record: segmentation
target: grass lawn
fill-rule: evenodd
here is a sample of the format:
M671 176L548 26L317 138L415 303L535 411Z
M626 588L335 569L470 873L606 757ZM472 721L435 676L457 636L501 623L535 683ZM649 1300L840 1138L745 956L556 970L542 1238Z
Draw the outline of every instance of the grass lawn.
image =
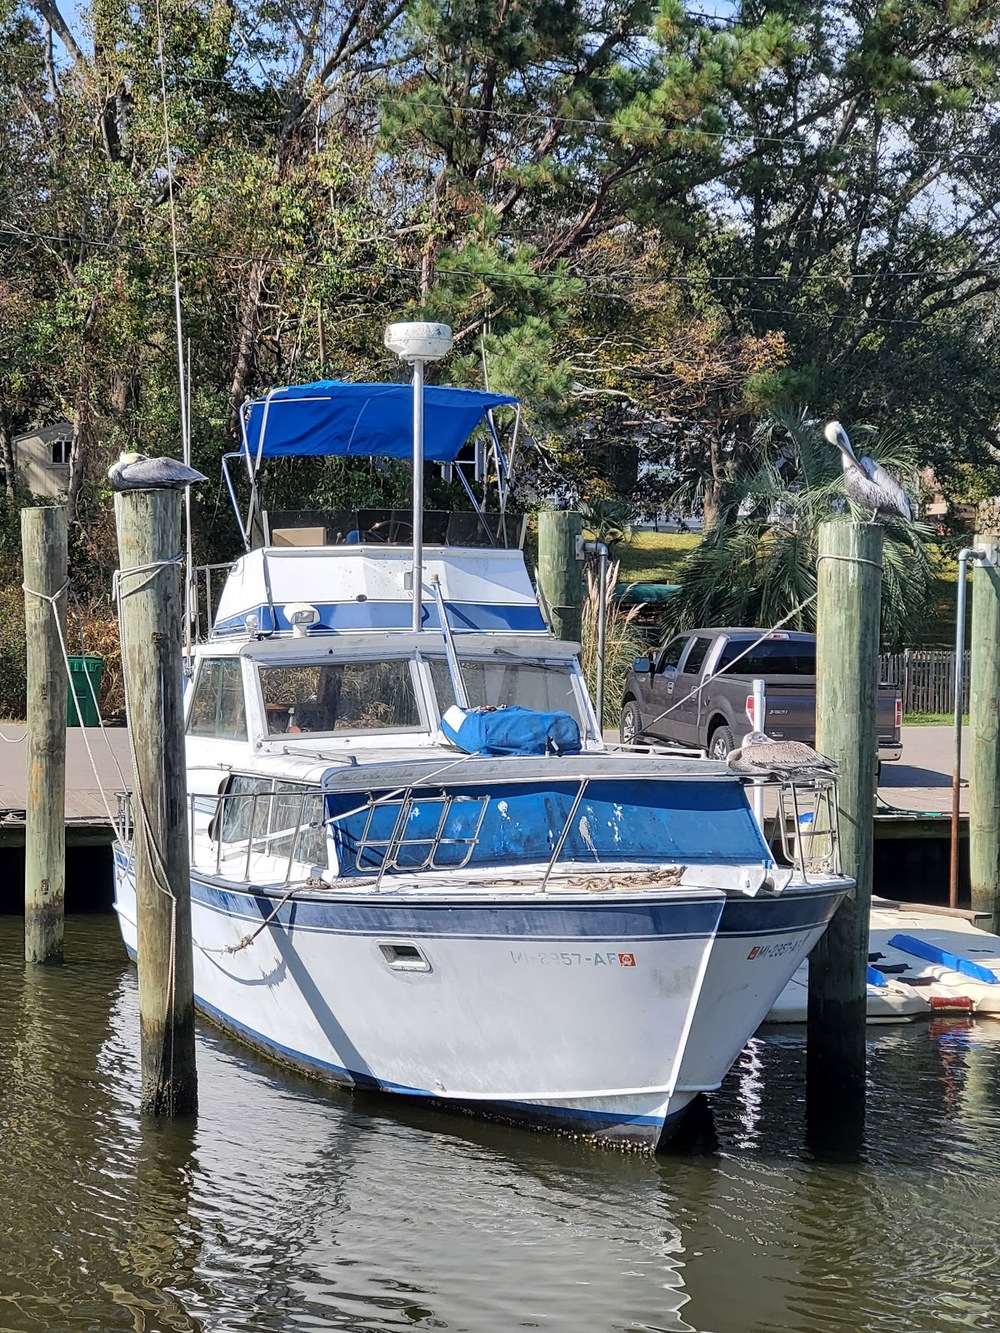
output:
M904 715L902 724L913 726L949 725L954 725L954 715L950 713L937 713L917 712ZM967 713L962 720L964 725L968 725L969 719Z
M656 532L640 529L631 540L616 547L613 556L620 561L619 582L677 583L682 581L680 572L685 556L701 542L701 534ZM955 638L956 563L950 552L941 550L933 556L937 571L928 599L926 615L921 623L914 626L908 646L912 648L951 648ZM968 614L971 618L971 605Z
M678 572L686 555L700 543L700 534L640 531L635 533L630 542L616 547L614 556L621 564L619 578L620 582L678 583Z

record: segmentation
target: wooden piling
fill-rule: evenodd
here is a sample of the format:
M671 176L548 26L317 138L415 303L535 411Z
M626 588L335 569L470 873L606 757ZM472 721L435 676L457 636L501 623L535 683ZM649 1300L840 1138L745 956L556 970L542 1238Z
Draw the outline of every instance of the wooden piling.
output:
M182 704L182 646L181 493L170 489L119 493L114 497L120 561L119 610L127 713L135 764L133 808L137 909L142 1111L157 1115L183 1116L197 1110L190 893Z
M976 562L973 571L969 727L971 739L969 781L969 858L972 910L990 914L991 923L980 923L995 933L1000 925L1000 715L1000 571L996 565L997 542L995 538L977 538L974 545L990 552L991 559Z
M27 780L25 846L25 960L32 963L57 964L63 962L65 877L65 804L67 673L63 646L66 641L67 525L65 507L32 507L21 510L21 521L25 598L27 714Z
M830 521L819 528L817 635L816 748L837 763L841 861L844 873L857 881L854 896L844 901L810 957L807 1041L807 1082L821 1103L833 1088L841 1098L852 1093L863 1101L865 1080L866 975L871 908L877 753L876 719L883 532L878 524Z
M583 523L581 515L573 511L541 510L538 515L538 573L539 591L553 631L560 639L580 643L582 631L582 607L584 591L584 579L581 540Z

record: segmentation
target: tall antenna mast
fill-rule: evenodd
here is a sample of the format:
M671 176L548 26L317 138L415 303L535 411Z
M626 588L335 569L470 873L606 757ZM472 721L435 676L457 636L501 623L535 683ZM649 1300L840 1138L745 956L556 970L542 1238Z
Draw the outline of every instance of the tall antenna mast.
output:
M413 462L412 557L413 631L420 631L422 627L423 536L424 397L424 366L426 361L434 361L446 355L452 344L452 330L444 324L425 322L402 322L389 325L384 333L384 346L413 367Z
M178 250L177 224L175 200L172 149L169 126L165 69L165 57L160 0L156 0L156 14L166 161L167 183L172 249L175 318L182 453L184 463L191 466L190 406L188 376L185 363ZM190 486L185 491L185 529L186 555L184 616L185 622L185 661L189 663L192 650L193 598L192 592L193 574L193 559Z

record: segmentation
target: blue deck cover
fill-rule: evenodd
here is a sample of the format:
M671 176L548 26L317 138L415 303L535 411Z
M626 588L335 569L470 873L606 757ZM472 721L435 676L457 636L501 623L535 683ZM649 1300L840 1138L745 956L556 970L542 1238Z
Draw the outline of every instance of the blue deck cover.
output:
M356 792L326 794L327 814L343 875L377 871L391 843L390 863L401 870L467 865L485 866L549 860L579 795L580 781L563 779L554 771L552 782L470 784L411 791L407 796L371 790L372 805L359 809ZM603 862L632 860L654 864L774 864L737 778L730 781L656 781L591 779L570 823L559 861L592 866ZM565 761L553 758L554 769Z

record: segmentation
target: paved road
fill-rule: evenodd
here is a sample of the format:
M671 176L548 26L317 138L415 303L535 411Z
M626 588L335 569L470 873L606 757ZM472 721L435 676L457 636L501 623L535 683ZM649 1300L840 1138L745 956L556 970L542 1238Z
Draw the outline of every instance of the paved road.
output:
M882 801L901 810L950 812L954 738L953 728L947 726L903 727L903 756L899 762L883 764L879 791ZM127 731L123 728L68 728L67 733L67 782L66 813L68 819L93 821L106 818L102 786L113 811L114 793L124 785L122 775L131 776ZM0 723L0 810L25 808L25 724ZM963 773L967 773L968 738L963 739ZM967 808L967 788L961 791L963 813Z
M950 812L952 801L951 787L954 762L954 728L950 726L903 726L902 731L903 754L899 761L882 764L879 795L883 802L901 809L929 812ZM962 778L968 776L969 734L965 727L962 744ZM960 810L966 814L968 807L968 789L964 785L960 790Z

